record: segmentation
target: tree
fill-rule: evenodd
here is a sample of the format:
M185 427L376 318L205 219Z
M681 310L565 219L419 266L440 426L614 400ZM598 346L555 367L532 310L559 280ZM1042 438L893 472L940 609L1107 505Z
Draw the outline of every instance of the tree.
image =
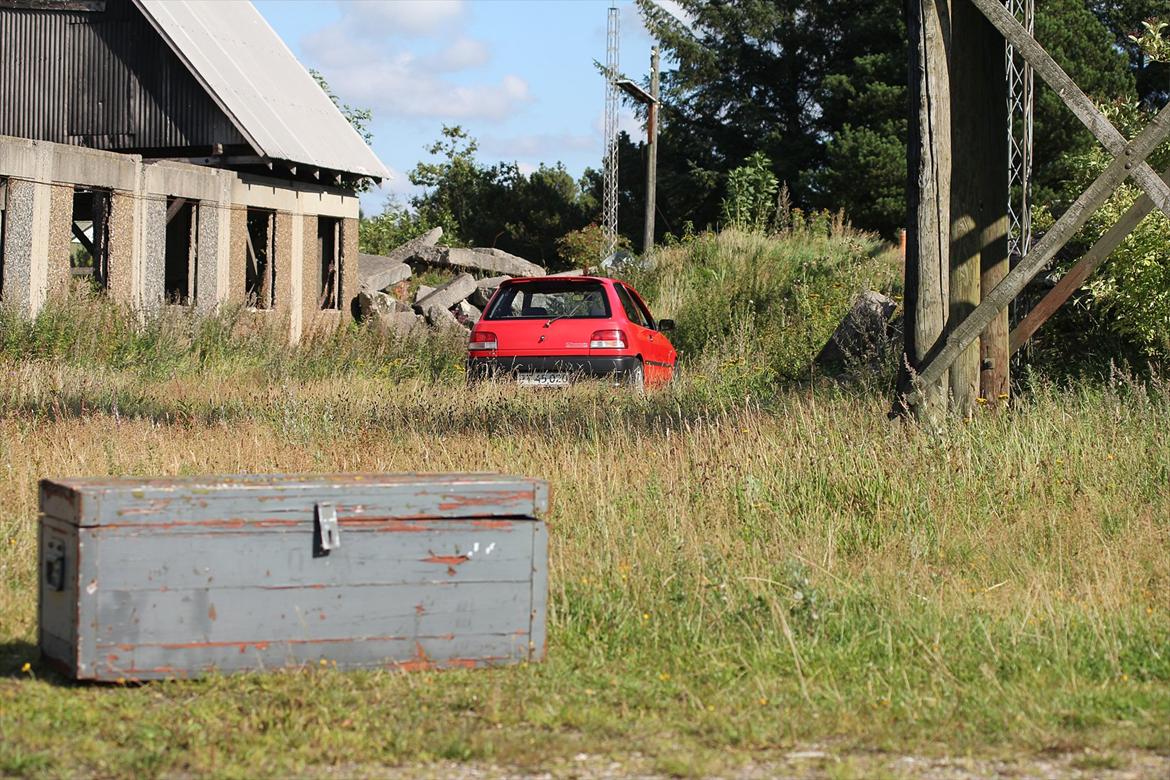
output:
M372 120L372 111L367 108L355 108L341 102L337 95L333 92L324 75L314 69L310 69L309 73L357 133L367 145L372 145L373 135L369 127ZM355 187L356 192L367 192L373 187L370 179L363 178Z
M412 229L422 233L421 226L443 226L446 241L455 244L495 247L546 265L556 266L566 264L556 247L558 238L587 224L591 201L560 163L542 166L526 176L514 161L487 166L476 160L477 142L460 126L443 126L441 138L426 149L436 159L419 163L409 175L410 181L425 191L411 200L414 213Z
M890 235L904 223L906 118L906 36L902 2L893 0L825 0L812 4L796 0L677 0L692 21L687 27L650 0L637 0L644 19L677 69L663 75L659 172L661 200L676 220L712 225L720 219L719 200L727 174L758 150L773 161L773 173L789 186L796 206L845 210L856 225ZM1132 97L1134 81L1121 30L1136 13L1156 5L1148 0L1096 0L1103 10L1096 14L1081 0L1047 0L1037 4L1037 38L1090 96L1103 100ZM1083 152L1091 140L1046 86L1038 89L1036 132L1038 196L1051 199L1070 172L1059 162L1066 152Z

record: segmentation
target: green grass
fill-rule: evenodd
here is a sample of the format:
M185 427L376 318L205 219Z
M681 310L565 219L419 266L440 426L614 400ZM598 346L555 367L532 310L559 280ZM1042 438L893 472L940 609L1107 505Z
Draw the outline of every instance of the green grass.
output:
M0 711L0 773L33 776L195 774L235 777L333 772L451 760L533 767L564 765L576 754L609 755L661 773L697 777L813 742L849 756L887 750L950 754L1093 749L1086 762L1170 747L1170 520L1170 386L1159 382L1053 387L1039 381L1009 408L929 434L886 418L889 400L881 389L837 386L811 378L785 386L759 379L784 375L779 364L731 373L712 349L739 337L747 356L786 332L740 325L703 343L673 387L641 397L594 385L547 393L493 385L463 388L457 344L393 344L356 329L287 348L277 334L234 335L228 324L124 326L102 305L75 305L29 325L5 321L0 358ZM357 470L457 471L473 468L528 474L552 483L549 659L542 663L488 671L404 674L310 669L139 685L69 685L39 664L35 648L35 481L39 476ZM683 246L659 261L666 277L692 252L715 251L713 263L742 261L749 238L725 237L712 249ZM791 316L802 299L785 295L799 275L775 273L773 303L758 323ZM686 308L663 277L645 286L664 317ZM831 323L826 316L784 348L813 344ZM873 766L848 760L830 770L838 776L870 776ZM115 318L104 336L73 324ZM853 291L843 270L829 277L843 285L838 310Z

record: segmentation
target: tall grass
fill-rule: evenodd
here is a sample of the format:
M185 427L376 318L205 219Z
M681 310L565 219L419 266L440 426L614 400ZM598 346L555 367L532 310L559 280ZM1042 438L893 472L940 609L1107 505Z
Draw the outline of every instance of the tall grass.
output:
M763 327L678 336L704 344L671 388L641 396L589 384L551 393L491 384L466 389L458 373L459 347L436 347L444 362L385 369L409 349L355 329L289 348L281 335L224 335L208 344L191 324L154 324L154 337L118 321L103 340L52 316L5 337L0 366L0 722L0 772L61 777L77 771L105 776L186 775L360 774L377 765L451 759L545 766L584 752L610 754L674 774L702 773L799 744L937 752L1170 748L1170 432L1170 386L1158 382L1035 388L1009 408L929 433L886 420L887 399L879 393L815 383L743 386L710 351L736 338L755 351ZM42 475L495 470L543 477L552 483L550 657L543 663L495 671L408 675L311 670L129 687L65 687L35 660L35 483ZM662 313L685 317L708 296L673 287L687 257L710 250L747 265L724 289L784 289L790 282L748 281L750 237L726 237L665 252L645 288ZM121 356L171 354L166 369ZM782 278L756 258L758 278ZM792 304L777 302L766 311L773 318Z

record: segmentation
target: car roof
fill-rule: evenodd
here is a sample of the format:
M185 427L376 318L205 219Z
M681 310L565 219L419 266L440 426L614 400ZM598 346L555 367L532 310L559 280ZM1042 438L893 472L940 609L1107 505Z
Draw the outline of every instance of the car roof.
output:
M607 282L616 281L608 277L604 277L587 275L545 275L547 276L529 277L518 277L507 280L502 284L529 283L548 281L584 281Z

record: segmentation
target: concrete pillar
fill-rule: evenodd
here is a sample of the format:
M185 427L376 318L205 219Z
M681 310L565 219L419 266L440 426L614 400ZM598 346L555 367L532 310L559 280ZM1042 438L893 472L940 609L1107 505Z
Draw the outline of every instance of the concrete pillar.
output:
M294 344L298 343L302 334L304 309L304 299L303 301L305 254L305 219L303 214L298 213L291 216L291 243L289 271L289 305L290 343Z
M353 319L351 303L357 295L360 279L360 270L358 258L359 248L359 220L355 218L343 218L341 228L341 255L342 277L339 303L343 322Z
M203 201L198 204L196 260L196 276L195 309L202 314L214 312L218 299L219 235L220 223L217 204L213 202Z
M137 274L135 270L138 254L139 232L136 228L138 207L138 201L134 193L114 191L111 197L111 208L109 230L108 276L108 293L113 300L125 306L136 307L139 303L135 297L135 281Z
M144 194L141 200L143 217L142 226L142 243L143 249L139 295L145 313L156 313L162 306L165 290L165 262L167 201L165 196Z
M46 295L63 295L69 292L71 280L71 261L74 187L67 185L50 185L50 206L46 272Z
M318 303L320 271L317 238L318 217L313 214L305 214L303 218L303 230L304 242L302 256L302 281L301 298L302 304L301 327L302 334L312 329L320 314Z
M53 169L53 153L51 144L36 144L29 150L33 176L9 179L7 196L4 275L3 286L5 300L27 316L34 317L41 309L46 298L48 284L53 206L53 188L50 183Z

